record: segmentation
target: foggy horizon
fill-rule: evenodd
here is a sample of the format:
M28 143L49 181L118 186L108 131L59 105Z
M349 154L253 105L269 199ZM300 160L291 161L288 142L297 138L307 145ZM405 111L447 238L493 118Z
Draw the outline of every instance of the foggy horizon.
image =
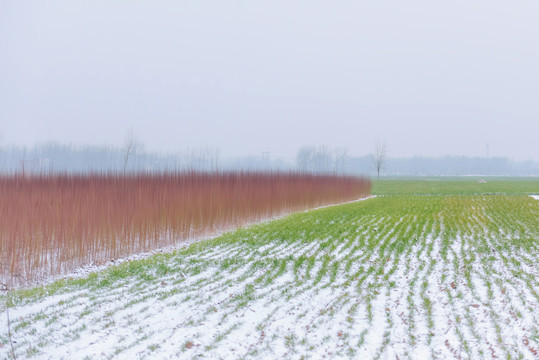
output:
M493 1L434 3L423 1L377 3L345 1L337 3L314 1L251 3L140 1L135 3L63 0L47 2L6 2L0 5L0 47L6 51L0 59L0 146L31 146L53 141L63 144L122 146L130 129L150 152L172 153L190 148L217 147L222 157L256 156L269 151L271 158L293 161L300 147L324 145L334 148L347 148L350 156L371 155L376 140L386 141L389 158L457 156L478 157L504 157L519 161L538 160L539 98L539 24L536 20L539 3L531 1L512 3Z
M332 147L325 144L311 144L299 146L296 151L291 153L289 157L281 156L273 156L270 151L263 151L256 153L247 153L231 154L223 153L220 148L210 145L206 146L190 147L173 149L169 151L149 148L138 136L136 140L143 147L135 156L177 157L185 156L190 153L204 153L206 152L214 154L221 160L260 159L261 162L267 162L268 156L271 162L285 163L292 166L295 165L299 151L306 148L314 150L323 149L330 154L344 152L345 158L369 158L373 156L376 142L374 142L371 151L366 153L358 154L351 153L348 146L342 146ZM18 144L5 142L5 139L0 139L0 152L21 152L25 151L28 155L34 156L41 153L43 148L48 150L57 147L67 153L80 151L84 152L93 149L99 151L108 151L125 154L126 143L125 138L122 143L116 144L81 143L65 142L54 140L43 141L32 144ZM432 160L455 159L461 158L465 160L482 159L488 160L497 159L501 159L513 162L525 163L530 161L535 164L539 164L539 161L531 159L518 159L502 155L494 155L490 154L490 146L487 153L475 155L453 154L427 155L416 155L402 156L390 153L391 148L385 143L388 152L386 158L389 160L408 160L419 159Z

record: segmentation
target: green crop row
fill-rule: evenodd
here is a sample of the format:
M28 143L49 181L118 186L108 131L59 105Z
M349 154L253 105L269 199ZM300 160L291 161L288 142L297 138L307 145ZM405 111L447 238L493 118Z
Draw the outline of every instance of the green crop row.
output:
M534 177L522 178L494 177L421 177L411 179L391 178L384 180L373 181L373 187L372 192L376 195L474 195L489 194L516 195L539 194L539 178Z

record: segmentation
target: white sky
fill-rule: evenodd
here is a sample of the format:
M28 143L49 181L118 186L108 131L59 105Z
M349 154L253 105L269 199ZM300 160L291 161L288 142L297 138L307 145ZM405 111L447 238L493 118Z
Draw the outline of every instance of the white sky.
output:
M50 140L72 143L121 145L131 127L150 150L175 151L189 147L218 146L223 156L256 155L269 150L272 157L294 158L298 148L304 145L347 146L351 155L363 155L373 151L375 139L386 140L391 157L454 155L485 156L488 141L491 156L507 156L518 160L539 159L539 1L462 0L442 2L429 0L347 1L284 1L162 0L14 1L0 0L0 132L4 144L33 144Z

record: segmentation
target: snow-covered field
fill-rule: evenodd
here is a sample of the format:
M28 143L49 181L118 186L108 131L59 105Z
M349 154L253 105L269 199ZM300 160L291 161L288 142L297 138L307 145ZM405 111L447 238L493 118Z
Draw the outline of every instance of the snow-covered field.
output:
M273 222L239 230L216 239L194 244L190 248L139 261L131 261L95 274L84 280L74 280L13 296L14 307L10 307L11 337L17 358L46 359L208 359L347 358L362 359L489 358L539 358L539 204L527 197L493 196L393 196L297 214ZM0 358L9 358L11 353L5 304L0 319Z

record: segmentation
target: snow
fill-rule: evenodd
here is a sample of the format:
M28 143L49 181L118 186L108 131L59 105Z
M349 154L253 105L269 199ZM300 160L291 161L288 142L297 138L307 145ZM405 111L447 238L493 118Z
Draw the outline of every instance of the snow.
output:
M370 358L377 354L387 358L429 358L433 356L448 358L454 355L452 351L462 352L455 322L456 316L462 316L461 330L466 339L473 339L476 333L488 342L470 343L472 357L479 357L497 343L491 314L507 314L510 307L525 315L521 320L506 319L508 326L502 330L506 342L518 344L533 329L539 309L531 294L525 294L522 305L517 300L508 305L502 299L489 305L481 276L474 277L475 291L468 289L464 283L459 283L456 290L451 290L449 285L440 281L442 273L452 280L454 271L441 261L429 268L430 259L440 257L440 239L425 239L435 245L429 254L424 246L417 247L414 256L401 259L396 271L389 279L397 283L389 290L383 288L372 299L373 318L370 322L366 313L367 286L363 286L362 293L347 299L345 294L355 292L354 286L345 286L344 273L334 281L335 287L322 282L316 285L309 283L299 288L291 270L279 276L268 286L255 286L255 292L261 294L243 306L238 306L230 299L244 292L247 280L263 275L264 271L252 273L248 266L225 274L218 268L211 268L177 283L178 277L160 278L145 288L136 290L134 284L126 283L112 290L86 290L49 297L44 302L18 306L10 311L13 319L33 319L39 314L46 314L44 320L32 321L31 330L20 341L30 344L46 341L36 359L71 359L104 359L115 355L116 359L185 357L230 358L249 356L256 358L295 358L303 355L314 358L347 358L365 330L366 335L362 346L353 354L359 358ZM422 306L424 295L433 301L434 328L430 331L425 310ZM282 256L290 250L275 242L270 256ZM410 344L408 333L411 320L415 322L416 344ZM463 291L452 307L446 295L448 291ZM413 287L403 264L409 261L411 271L418 279ZM516 299L526 285L515 283L510 295ZM461 253L462 241L454 241L455 254ZM162 300L158 299L179 287L181 291ZM413 311L405 301L409 294L414 300ZM429 285L422 295L421 284L424 278ZM378 280L372 276L368 284L375 284ZM349 311L354 304L358 305L354 314ZM385 337L391 338L391 344L384 344ZM285 295L291 292L296 294L288 299ZM463 320L471 315L471 323ZM500 272L509 271L500 265ZM15 321L12 326L20 325L21 321ZM2 319L1 329L7 325ZM46 322L54 317L56 322ZM186 343L193 343L187 350ZM390 315L392 327L388 322Z
M531 197L537 200L539 200L539 195L530 195Z
M363 201L371 199L376 197L376 195L371 195L363 198L359 198L359 199L346 202L334 204L332 204L321 206L311 209L305 210L305 212L326 208L334 206L348 204Z
M274 240L270 234L259 244L251 245L231 243L203 249L198 253L181 253L166 261L171 270L168 274L148 279L144 277L118 281L110 286L79 288L38 301L22 302L10 310L12 332L18 358L45 359L152 359L201 358L220 359L252 358L261 359L290 358L336 359L345 358L417 359L432 358L538 358L537 324L539 317L537 253L514 249L489 254L473 256L474 236L481 236L490 248L503 239L490 233L488 227L474 226L474 233L464 226L450 242L446 261L442 257L444 240L434 225L427 222L417 234L404 224L418 220L416 216L391 220L389 215L382 220L366 215L350 222L348 233L337 238L342 242L333 248L320 246L327 238L309 242ZM0 316L0 358L9 358L6 316ZM400 254L388 253L387 245L412 235L410 248ZM294 270L294 261L302 255L316 257L313 267L309 271L306 263ZM323 270L323 259L330 259L325 275L317 277ZM470 223L481 224L481 219L471 213ZM287 262L282 274L274 263ZM355 246L361 243L374 243L374 248ZM521 259L520 268L507 259ZM392 221L393 226L381 235L383 228ZM524 271L524 277L515 276L515 271ZM333 265L337 269L334 279L331 275ZM477 214L483 214L481 207L476 207ZM230 260L231 265L224 266L225 260ZM469 282L464 272L471 274ZM345 270L348 260L352 264Z

